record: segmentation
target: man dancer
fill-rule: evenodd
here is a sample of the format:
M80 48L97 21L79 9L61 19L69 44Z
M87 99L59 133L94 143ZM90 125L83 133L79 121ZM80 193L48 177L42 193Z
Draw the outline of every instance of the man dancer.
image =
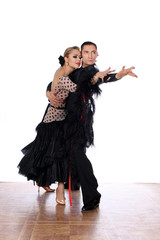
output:
M137 77L132 71L133 67L126 70L124 66L121 71L114 74L110 74L110 68L106 71L100 72L95 66L96 59L98 55L97 48L96 44L89 42L84 42L81 47L82 59L83 59L81 68L77 69L69 76L71 80L77 84L78 88L77 92L71 94L68 98L66 107L68 111L68 115L66 119L66 131L68 131L71 137L67 142L72 146L71 151L71 162L76 170L80 183L82 191L83 197L84 206L82 207L82 211L86 211L94 209L99 205L101 194L97 190L98 184L93 172L92 166L90 162L85 153L86 152L86 148L93 144L93 139L94 139L92 126L93 122L93 116L95 111L95 107L94 103L93 94L99 95L101 91L98 85L104 82L109 82L118 80L127 75ZM52 105L56 105L55 97L53 97L48 92L47 94Z

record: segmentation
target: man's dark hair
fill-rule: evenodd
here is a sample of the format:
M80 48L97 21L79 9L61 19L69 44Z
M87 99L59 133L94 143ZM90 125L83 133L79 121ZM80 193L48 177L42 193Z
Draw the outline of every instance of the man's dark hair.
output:
M94 45L96 48L97 50L97 45L95 43L88 41L84 42L81 46L81 52L83 48L85 45Z

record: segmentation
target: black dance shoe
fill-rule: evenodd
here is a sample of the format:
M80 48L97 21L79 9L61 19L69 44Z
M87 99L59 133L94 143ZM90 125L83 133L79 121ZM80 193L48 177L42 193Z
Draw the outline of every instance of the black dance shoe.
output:
M92 203L85 205L82 207L82 211L89 211L94 209L98 207L99 207L100 199L100 198L97 199L92 202Z

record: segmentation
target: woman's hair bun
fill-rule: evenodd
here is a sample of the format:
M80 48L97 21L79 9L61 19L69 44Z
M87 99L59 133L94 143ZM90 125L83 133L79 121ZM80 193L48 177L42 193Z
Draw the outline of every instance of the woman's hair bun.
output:
M61 66L63 66L65 62L64 57L60 55L58 59L59 59L59 62Z

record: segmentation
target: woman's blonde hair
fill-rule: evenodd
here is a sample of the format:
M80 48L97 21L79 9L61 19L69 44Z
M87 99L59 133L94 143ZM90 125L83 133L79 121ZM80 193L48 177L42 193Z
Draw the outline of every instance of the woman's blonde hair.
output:
M80 51L79 47L75 46L71 47L70 47L66 49L64 53L64 57L68 57L69 55L72 51L73 50L75 49L76 50Z

